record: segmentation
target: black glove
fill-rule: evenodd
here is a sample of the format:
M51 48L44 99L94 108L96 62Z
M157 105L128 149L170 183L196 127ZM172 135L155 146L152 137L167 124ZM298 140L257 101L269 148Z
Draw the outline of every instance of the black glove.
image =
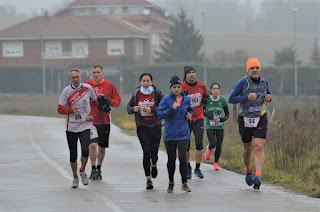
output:
M97 100L99 103L98 109L106 113L110 112L111 111L110 104L110 100L101 95L99 95L97 99Z
M203 98L202 99L202 104L205 105L207 104L208 100L208 96L207 96Z
M188 90L187 90L183 92L185 93L184 94L188 95Z
M223 122L227 120L229 118L225 117L221 117L223 118L220 118L220 122Z
M215 119L214 118L213 115L205 112L204 115L206 117L211 120Z

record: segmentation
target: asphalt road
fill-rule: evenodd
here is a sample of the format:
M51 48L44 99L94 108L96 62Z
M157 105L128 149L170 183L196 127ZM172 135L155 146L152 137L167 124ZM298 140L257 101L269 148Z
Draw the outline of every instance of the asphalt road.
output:
M110 147L106 152L106 157L102 169L103 180L91 182L88 186L81 185L76 189L71 189L72 174L69 164L69 153L64 130L64 119L54 118L19 116L0 115L0 211L320 211L320 200L307 197L303 195L298 195L278 187L262 184L260 190L254 190L245 184L243 175L236 174L223 169L216 171L212 170L212 166L204 164L201 166L205 179L193 179L187 182L192 190L191 194L180 191L181 181L178 169L178 161L175 179L175 191L171 194L166 193L168 178L166 166L167 157L165 152L160 152L158 165L159 175L154 181L154 190L145 190L145 179L142 164L142 151L138 139L122 133L120 129L113 125L111 129ZM88 164L86 168L88 176L91 168Z

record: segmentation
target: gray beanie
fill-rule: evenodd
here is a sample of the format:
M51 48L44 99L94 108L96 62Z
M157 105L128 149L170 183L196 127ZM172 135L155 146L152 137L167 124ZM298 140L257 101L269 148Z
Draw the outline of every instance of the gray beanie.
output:
M184 69L184 77L183 81L186 81L186 76L189 71L194 70L196 73L196 71L193 66L185 66Z

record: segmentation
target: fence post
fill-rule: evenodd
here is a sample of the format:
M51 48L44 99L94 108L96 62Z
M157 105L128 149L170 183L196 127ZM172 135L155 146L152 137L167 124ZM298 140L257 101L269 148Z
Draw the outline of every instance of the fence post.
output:
M237 112L237 104L233 104L233 122L237 122L237 115L238 117Z

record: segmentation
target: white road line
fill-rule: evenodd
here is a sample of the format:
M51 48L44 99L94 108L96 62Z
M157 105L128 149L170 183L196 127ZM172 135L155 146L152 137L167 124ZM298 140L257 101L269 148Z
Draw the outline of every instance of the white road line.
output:
M27 126L28 134L28 138L32 145L38 152L43 159L44 159L53 167L59 172L60 172L62 176L71 181L72 181L73 178L70 176L69 172L64 169L63 167L59 166L56 162L51 159L45 154L44 155L44 151L41 146L36 143L32 133L31 123L28 123ZM103 200L105 205L109 208L116 212L124 212L124 210L123 210L115 204L109 199L105 197L101 197L103 196L97 192L89 187L84 187L86 188L93 192Z

